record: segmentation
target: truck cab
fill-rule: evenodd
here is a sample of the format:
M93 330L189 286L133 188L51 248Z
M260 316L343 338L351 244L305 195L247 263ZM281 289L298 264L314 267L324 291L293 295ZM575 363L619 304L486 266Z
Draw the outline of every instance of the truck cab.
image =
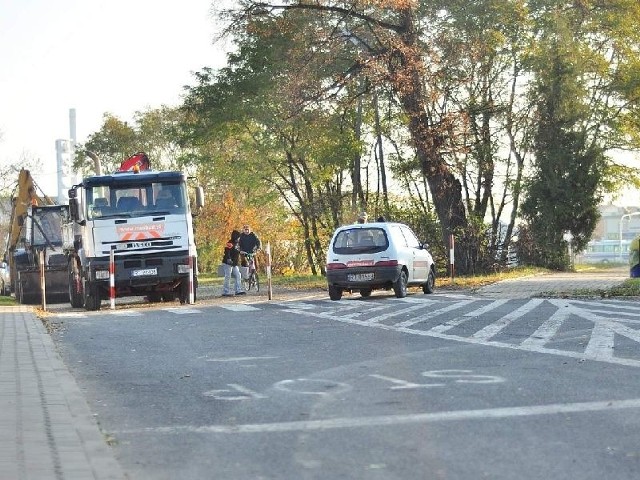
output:
M88 177L69 191L69 203L72 222L65 231L65 247L70 257L69 270L71 285L69 293L72 306L95 310L100 308L100 300L110 298L110 264L112 256L114 261L115 296L146 296L149 301L174 301L177 297L182 304L187 302L191 288L195 297L197 282L197 255L194 238L192 214L187 187L187 176L181 172L157 172L147 170L140 172L117 172L113 174ZM197 209L202 205L202 193L199 187L195 196Z

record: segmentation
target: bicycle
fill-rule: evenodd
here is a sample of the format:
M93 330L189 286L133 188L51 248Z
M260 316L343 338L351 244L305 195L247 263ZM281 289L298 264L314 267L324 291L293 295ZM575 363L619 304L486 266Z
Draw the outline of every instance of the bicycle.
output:
M248 268L248 274L245 278L244 274L241 279L244 290L249 291L255 287L256 292L259 292L260 287L259 278L257 271L255 267L255 262L254 258L256 253L252 253L241 251L239 252L246 257Z

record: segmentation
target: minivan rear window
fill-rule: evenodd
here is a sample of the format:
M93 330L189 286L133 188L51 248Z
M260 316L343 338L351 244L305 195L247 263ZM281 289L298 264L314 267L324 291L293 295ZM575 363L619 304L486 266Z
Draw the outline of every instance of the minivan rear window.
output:
M389 246L389 242L385 231L380 228L361 228L343 229L336 236L333 245L333 251L337 254L374 253L387 250Z

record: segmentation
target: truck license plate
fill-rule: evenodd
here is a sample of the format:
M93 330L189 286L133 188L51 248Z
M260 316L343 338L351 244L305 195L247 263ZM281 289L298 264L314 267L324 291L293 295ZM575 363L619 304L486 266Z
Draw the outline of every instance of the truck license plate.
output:
M157 275L157 268L150 268L146 269L142 269L134 270L132 271L132 275L133 277L146 276L153 276Z
M369 281L373 280L374 278L374 273L372 272L370 273L352 274L348 274L347 276L347 280L352 282Z

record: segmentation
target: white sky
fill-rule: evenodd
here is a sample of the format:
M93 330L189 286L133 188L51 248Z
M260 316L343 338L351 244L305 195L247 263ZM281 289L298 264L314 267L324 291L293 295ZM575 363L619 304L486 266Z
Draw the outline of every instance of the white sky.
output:
M0 0L0 163L4 165L18 164L24 158L40 159L44 169L32 172L37 184L52 196L57 192L55 140L69 138L69 109L76 109L77 141L84 142L87 136L100 128L104 112L112 113L124 121L131 120L134 112L166 105L175 106L181 103L184 85L196 84L192 73L206 67L221 67L225 61L224 46L211 44L217 30L210 12L211 0Z

